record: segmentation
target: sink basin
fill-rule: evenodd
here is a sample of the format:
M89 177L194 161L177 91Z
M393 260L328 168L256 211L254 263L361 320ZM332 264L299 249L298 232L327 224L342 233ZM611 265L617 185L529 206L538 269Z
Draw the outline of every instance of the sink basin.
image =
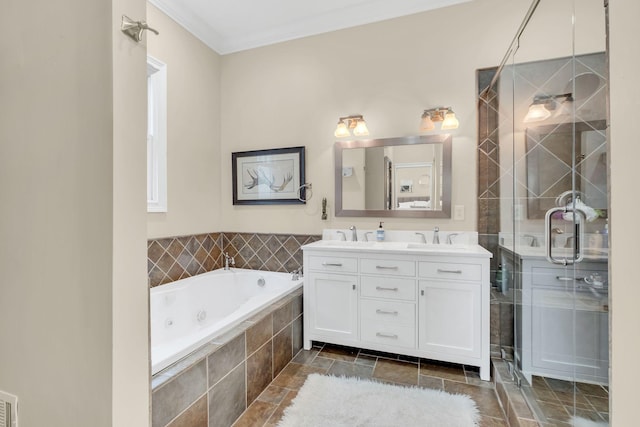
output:
M435 244L419 243L409 243L406 245L407 249L414 249L427 251L446 252L470 252L474 251L474 247L466 245Z
M391 249L402 249L406 248L406 243L400 242L383 242L361 241L353 241L331 240L321 240L313 244L316 246L320 246L340 248L364 248Z

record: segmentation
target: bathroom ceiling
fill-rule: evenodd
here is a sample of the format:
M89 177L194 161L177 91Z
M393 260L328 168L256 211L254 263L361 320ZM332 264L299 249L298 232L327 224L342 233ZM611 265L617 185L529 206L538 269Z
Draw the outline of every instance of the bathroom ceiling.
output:
M218 53L225 54L285 41L389 19L466 2L473 0L150 0L150 2L176 21Z

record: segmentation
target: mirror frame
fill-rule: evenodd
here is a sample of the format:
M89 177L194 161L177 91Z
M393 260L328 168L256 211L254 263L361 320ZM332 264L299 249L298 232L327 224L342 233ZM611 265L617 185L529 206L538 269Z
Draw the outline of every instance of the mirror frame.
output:
M404 218L451 218L452 163L452 138L450 134L439 134L435 135L417 136L364 140L339 141L334 144L335 166L335 217L381 217ZM342 170L343 166L342 155L345 149L387 146L395 146L425 144L435 144L441 143L443 147L442 158L442 210L355 210L343 209L342 194Z

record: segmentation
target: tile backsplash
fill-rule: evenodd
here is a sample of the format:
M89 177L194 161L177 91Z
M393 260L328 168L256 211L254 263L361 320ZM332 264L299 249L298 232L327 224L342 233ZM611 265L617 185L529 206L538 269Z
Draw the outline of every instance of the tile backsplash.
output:
M227 252L234 258L236 267L259 270L286 272L302 267L302 253L301 246L321 239L321 235L306 235L251 233L219 232L148 240L148 268L149 286L153 287L223 267L224 263L223 252Z

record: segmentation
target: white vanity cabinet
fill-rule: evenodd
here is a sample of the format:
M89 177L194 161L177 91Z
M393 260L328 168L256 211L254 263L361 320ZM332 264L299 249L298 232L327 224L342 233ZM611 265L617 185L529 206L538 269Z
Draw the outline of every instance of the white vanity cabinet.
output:
M487 315L488 303L483 305L483 271L482 264L474 260L470 262L442 262L432 261L419 263L419 290L419 348L435 357L439 354L461 357L481 359L482 355L483 340L488 338L482 331L483 315Z
M483 380L489 380L489 263L490 253L481 248L467 253L442 253L435 251L384 249L385 245L375 248L336 248L319 243L304 246L304 348L310 349L312 340L464 364L480 367L480 375Z
M308 274L304 279L304 292L310 296L305 299L305 329L312 331L316 339L331 342L339 342L346 345L355 345L358 341L358 293L357 258L348 256L311 255L305 258L305 266L313 274ZM309 299L315 301L315 307L307 311L307 303Z
M605 285L600 289L591 288L584 282L584 278L590 281L594 276L607 277L607 260L592 261L586 260L573 267L565 267L548 263L540 257L514 255L511 251L503 250L502 258L509 263L521 263L521 274L515 278L522 304L516 311L516 324L521 326L519 333L521 340L516 347L516 357L527 380L531 381L533 375L562 379L603 384L608 384L609 353L608 330L608 290Z
M414 260L407 260L400 256L383 256L377 258L371 255L366 255L360 258L360 278L362 288L360 294L360 321L361 341L365 347L369 346L398 353L403 353L397 348L414 349L416 344L416 264Z

